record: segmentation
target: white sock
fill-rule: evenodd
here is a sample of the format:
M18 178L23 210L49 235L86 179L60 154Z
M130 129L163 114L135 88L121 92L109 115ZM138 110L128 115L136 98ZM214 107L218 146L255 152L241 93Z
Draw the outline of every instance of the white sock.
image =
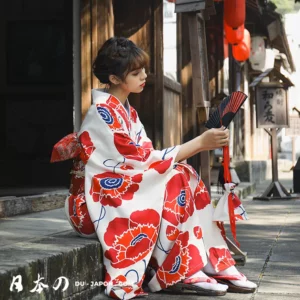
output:
M192 284L192 285L200 287L204 289L219 291L227 291L228 287L227 285L221 284L213 280L213 282L196 282L192 282L193 279L197 280L197 277L203 278L207 278L208 281L211 279L206 275L206 274L201 271L199 271L187 278L187 281L192 281L187 284Z
M203 271L208 274L215 275L217 275L218 274L213 267L208 258L207 260L207 264L204 266Z
M240 273L236 268L235 266L232 266L226 269L219 272L216 272L212 266L209 260L208 261L208 262L206 266L205 266L203 270L209 274L216 275L240 275ZM248 280L230 280L230 282L237 286L242 287L252 288L256 288L257 286L255 283Z

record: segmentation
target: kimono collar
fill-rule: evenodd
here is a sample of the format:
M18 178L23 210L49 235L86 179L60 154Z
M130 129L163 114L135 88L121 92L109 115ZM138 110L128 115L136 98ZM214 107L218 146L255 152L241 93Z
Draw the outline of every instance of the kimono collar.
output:
M124 120L129 131L131 130L130 119L130 105L128 100L127 98L123 106L122 102L119 99L112 95L108 93L103 89L92 89L92 103L95 104L105 103L112 106L113 108L117 110Z
M106 101L109 97L109 96L113 96L105 91L107 90L105 89L92 89L92 102L93 104L102 103ZM114 96L113 97L119 101L120 101L120 105L121 103L127 111L130 111L130 107L128 99L126 99L125 104L124 102L124 106L119 99Z

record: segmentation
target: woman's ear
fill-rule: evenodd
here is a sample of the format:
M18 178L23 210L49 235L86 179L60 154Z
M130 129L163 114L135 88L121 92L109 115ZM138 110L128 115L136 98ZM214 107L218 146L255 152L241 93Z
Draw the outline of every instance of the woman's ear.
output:
M109 75L109 81L114 84L117 85L121 83L121 80L115 75Z

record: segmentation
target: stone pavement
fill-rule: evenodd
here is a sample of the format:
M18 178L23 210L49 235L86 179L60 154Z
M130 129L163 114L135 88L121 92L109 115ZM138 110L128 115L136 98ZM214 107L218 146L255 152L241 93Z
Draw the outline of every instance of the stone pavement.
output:
M70 230L70 226L65 219L63 209L54 210L0 219L0 300L47 299L94 300L109 299L103 295L99 293L99 288L92 289L85 282L102 280L101 248L96 240L83 239L78 237ZM177 295L162 293L149 294L148 299L169 300L169 299L192 300L200 299L205 300L219 299L228 300L242 299L247 300L271 300L300 299L300 199L294 200L253 201L252 197L264 191L267 187L267 183L257 186L257 191L244 199L243 203L251 220L237 223L237 234L242 250L248 253L246 265L237 267L250 279L258 283L258 289L252 294L233 294L229 293L221 297L207 297L190 294ZM12 277L22 274L23 282L23 292L9 291ZM38 274L44 277L49 289L45 289L40 294L31 292L35 285L33 281L37 280ZM66 291L53 290L54 282L60 276L68 277L70 285ZM289 190L292 184L291 177L281 181L285 187Z

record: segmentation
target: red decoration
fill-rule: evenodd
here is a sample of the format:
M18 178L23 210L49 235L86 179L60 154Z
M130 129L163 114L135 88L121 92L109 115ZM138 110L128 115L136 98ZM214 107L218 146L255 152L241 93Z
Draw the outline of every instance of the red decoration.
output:
M175 0L166 0L171 3L175 3L177 1Z
M244 24L236 28L233 28L228 25L224 19L224 28L226 39L230 44L237 44L241 42L243 40L244 36Z
M233 28L237 28L243 24L245 23L246 7L245 0L224 0L224 19L229 26Z
M246 61L250 56L251 43L251 39L249 31L246 29L244 29L244 36L243 41L236 45L233 45L232 48L232 53L235 60L240 61Z

